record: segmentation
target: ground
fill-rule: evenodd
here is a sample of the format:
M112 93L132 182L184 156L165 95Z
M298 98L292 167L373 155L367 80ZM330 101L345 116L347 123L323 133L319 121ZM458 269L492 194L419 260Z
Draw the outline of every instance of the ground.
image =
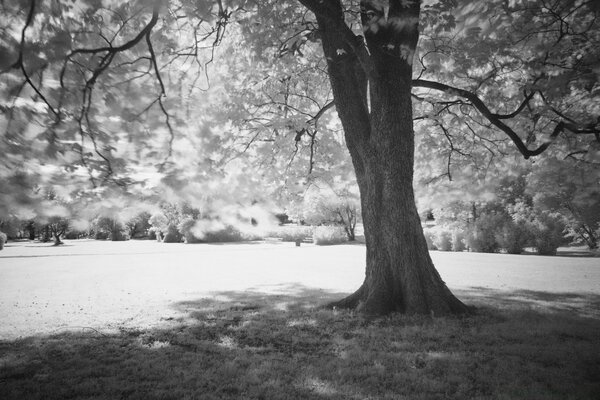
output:
M25 242L10 242L0 256L0 340L26 336L89 328L104 331L113 331L119 328L157 326L186 316L188 311L183 304L205 297L212 298L218 293L246 291L269 294L300 295L308 289L318 291L328 300L338 293L350 293L359 286L364 276L365 247L358 245L330 246L303 245L297 248L293 243L208 245L162 244L150 241L110 242L82 240L68 241L62 246ZM431 252L434 262L444 280L460 298L496 295L503 299L523 299L535 305L563 308L574 307L578 313L597 313L588 300L591 296L600 295L600 259L580 257L549 257L470 253Z
M473 315L457 318L395 316L371 320L350 312L322 310L318 306L353 291L363 280L365 250L363 245L325 246L253 243L218 245L161 244L149 241L109 242L71 241L60 247L28 242L10 242L0 255L0 393L7 399L28 398L331 398L414 399L519 398L600 399L600 259L574 256L545 257L491 254L431 252L434 263L452 291L477 310Z

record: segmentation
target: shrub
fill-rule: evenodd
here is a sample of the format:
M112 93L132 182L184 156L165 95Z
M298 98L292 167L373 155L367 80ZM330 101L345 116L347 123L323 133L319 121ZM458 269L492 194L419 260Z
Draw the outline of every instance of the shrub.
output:
M109 236L108 232L102 231L95 231L93 236L95 240L104 240L108 239Z
M450 232L446 230L439 228L435 237L434 244L438 250L443 251L452 251L452 236Z
M313 231L313 243L317 245L330 245L339 244L347 241L348 239L344 229L338 226L316 226Z
M564 237L563 232L565 228L565 224L561 220L560 216L547 212L541 212L536 217L533 233L534 246L535 246L539 255L556 255L557 249L564 241Z
M524 247L526 247L528 243L530 235L530 231L523 221L519 224L511 220L505 222L496 236L496 240L500 247L504 248L509 254L521 254Z
M0 250L2 250L7 240L7 235L5 233L1 232L0 233Z
M313 229L309 226L291 225L283 225L285 226L280 226L268 232L267 237L274 237L281 238L285 242L292 242L301 241L308 237L312 237L313 233Z
M214 243L237 242L248 240L251 234L244 234L237 228L232 225L223 223L217 220L199 220L192 217L186 217L178 224L178 229L185 243Z
M182 235L185 243L199 243L203 241L195 236L192 231L197 221L191 217L187 217L180 222L178 226L179 231Z
M225 227L218 229L213 230L206 232L202 240L203 242L208 243L239 242L245 240L244 235L236 228L230 225L226 225Z
M182 236L176 226L171 224L167 226L166 233L164 234L164 238L162 239L163 243L180 243L182 240Z
M465 235L463 231L459 229L455 229L452 233L452 250L455 252L461 252L465 250L466 250L466 246L465 241L466 240Z
M108 217L98 217L93 223L95 233L94 238L101 240L109 239L112 241L123 241L128 239L128 236L126 234L124 225L118 220L114 218Z
M490 253L498 252L500 246L496 239L496 234L499 226L503 224L505 217L497 214L483 214L475 222L470 225L466 240L467 244L471 251L477 252Z

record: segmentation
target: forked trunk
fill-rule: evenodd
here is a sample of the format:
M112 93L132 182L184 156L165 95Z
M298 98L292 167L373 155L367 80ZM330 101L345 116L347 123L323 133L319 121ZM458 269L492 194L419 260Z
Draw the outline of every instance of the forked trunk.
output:
M398 0L361 2L361 14L365 38L354 35L346 26L340 1L330 0L326 2L300 0L316 13L337 111L344 128L346 143L350 152L360 190L367 252L366 263L366 275L363 285L353 294L333 305L357 308L369 314L383 314L394 312L441 315L468 311L467 307L450 292L436 270L430 258L414 199L413 185L414 139L411 96L412 62L418 36L419 1L407 2Z

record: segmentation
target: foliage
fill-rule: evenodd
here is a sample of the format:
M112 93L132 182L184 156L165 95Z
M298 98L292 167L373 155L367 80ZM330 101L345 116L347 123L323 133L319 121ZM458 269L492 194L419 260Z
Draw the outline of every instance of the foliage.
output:
M530 242L530 230L528 227L516 222L512 220L506 220L496 235L496 240L500 247L506 250L507 253L512 254L521 254L523 250Z
M126 227L118 220L114 218L108 217L98 217L93 221L92 226L95 233L95 239L108 239L112 241L123 241L129 238L126 231Z
M148 230L152 227L149 221L151 214L146 211L142 211L132 218L128 220L125 224L127 231L128 236L133 239L134 238L142 238L148 236Z
M434 244L437 249L441 251L451 251L452 249L452 233L446 230L438 230Z
M331 245L340 244L349 241L345 231L342 227L336 226L327 226L323 225L314 227L312 235L313 243L317 245Z
M536 208L560 214L570 237L585 244L591 249L596 248L600 239L596 233L600 226L600 184L597 177L597 168L588 164L571 160L566 162L548 158L535 165L533 169L527 177L528 185L527 189L532 198Z
M503 223L505 219L504 215L492 214L485 214L479 216L469 227L466 240L467 241L467 245L471 251L487 253L494 253L500 251L500 246L496 238L496 231Z
M149 223L154 231L155 231L157 240L167 243L178 243L182 241L183 237L177 226L181 223L181 215L176 205L167 203L162 203L159 211L151 215L149 219Z
M301 204L288 208L287 212L291 217L293 221L305 223L311 225L335 225L343 228L349 241L354 241L356 225L360 218L360 199L348 189L336 191L332 187L319 190L310 190L304 196Z
M266 237L281 238L282 241L287 242L293 242L302 241L308 238L312 238L313 233L313 229L311 226L293 225L282 225L275 228L272 228L267 232Z
M466 244L466 239L463 231L457 228L455 228L452 232L452 239L451 237L452 243L452 251L457 252L461 252L467 249Z
M556 214L548 212L542 212L537 214L533 228L534 244L539 255L555 255L559 246L565 243L564 234L565 226L560 216Z
M2 250L7 240L7 236L4 232L0 231L0 250Z

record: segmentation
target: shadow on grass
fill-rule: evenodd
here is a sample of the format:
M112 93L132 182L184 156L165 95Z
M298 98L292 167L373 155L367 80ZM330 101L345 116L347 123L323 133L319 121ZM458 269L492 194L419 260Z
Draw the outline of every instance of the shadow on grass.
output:
M541 312L559 312L570 313L574 316L585 317L600 318L600 295L591 293L550 292L527 290L504 291L482 287L472 287L468 289L458 290L454 291L457 296L475 306L495 307L500 309L523 310L531 309Z
M461 294L466 301L476 301L480 308L474 316L438 318L398 315L368 320L352 312L323 310L318 306L344 295L293 285L245 292L220 292L206 298L176 303L172 307L185 312L186 317L173 321L169 328L144 330L123 329L117 334L106 335L98 332L72 333L0 342L0 391L3 399L62 399L67 398L146 399L437 399L501 398L510 399L596 399L600 394L599 320L580 316L564 310L550 311L528 307L528 300L571 301L579 299L572 294L553 295L535 292L508 294L475 289Z

